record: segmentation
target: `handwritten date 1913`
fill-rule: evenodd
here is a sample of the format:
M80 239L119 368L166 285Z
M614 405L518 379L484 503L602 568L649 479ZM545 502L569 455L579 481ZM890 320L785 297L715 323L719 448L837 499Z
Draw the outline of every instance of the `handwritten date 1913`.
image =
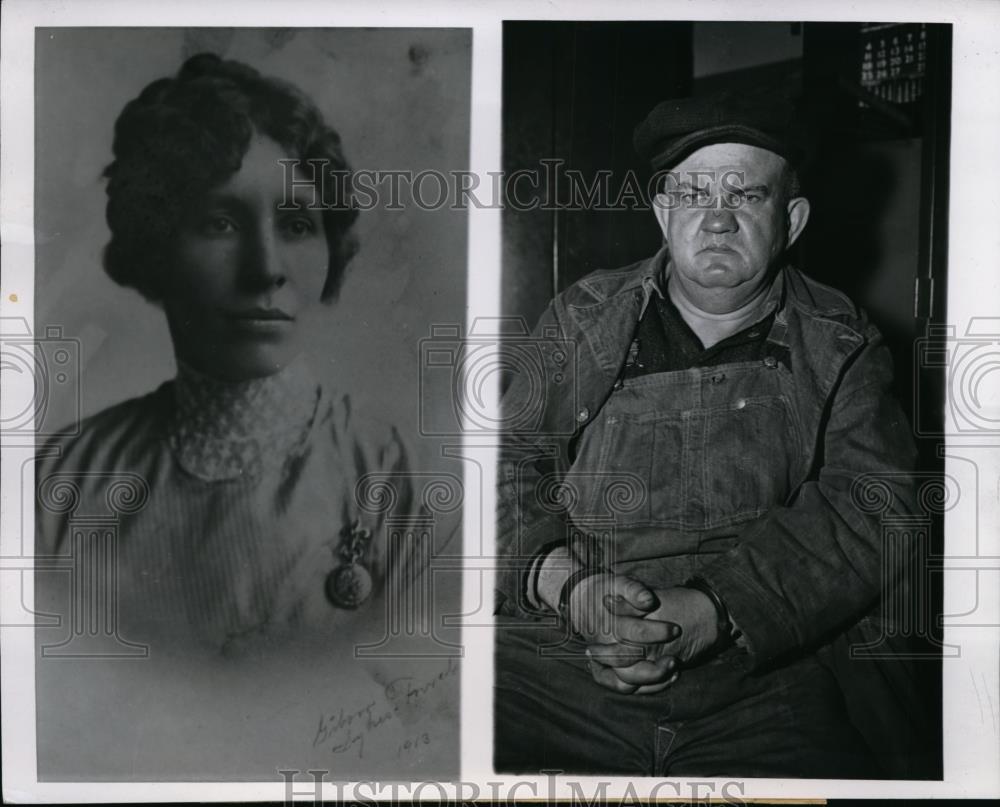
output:
M413 730L412 721L418 717L415 713L434 709L432 693L442 694L457 679L458 665L450 658L445 667L430 677L400 676L382 684L384 698L367 700L360 708L355 704L337 707L320 715L312 741L312 748L323 747L335 754L353 753L364 759L366 738L375 741L374 732L384 742L386 735L379 729L396 727L395 732L408 725ZM398 746L397 757L414 753L423 745L431 745L431 737L425 732L410 738Z
M399 747L397 753L397 757L407 756L419 750L423 747L431 745L431 739L429 733L423 732L416 736L405 740Z

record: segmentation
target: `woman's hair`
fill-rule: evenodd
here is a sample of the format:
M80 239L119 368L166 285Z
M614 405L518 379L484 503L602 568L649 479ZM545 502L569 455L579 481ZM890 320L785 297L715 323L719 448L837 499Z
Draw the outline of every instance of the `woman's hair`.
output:
M138 289L148 300L162 300L165 276L170 270L170 256L183 212L191 202L238 171L255 131L276 141L293 159L314 160L315 182L320 183L320 171L343 176L349 170L338 133L326 124L316 105L292 84L263 76L248 65L202 53L187 59L175 78L157 79L126 105L115 124L112 162L105 170L108 200L106 214L112 237L104 252L104 268L117 283ZM346 266L358 246L349 231L357 215L347 197L329 206L317 191L316 199L324 203L322 216L330 258L322 299L333 299L338 292Z

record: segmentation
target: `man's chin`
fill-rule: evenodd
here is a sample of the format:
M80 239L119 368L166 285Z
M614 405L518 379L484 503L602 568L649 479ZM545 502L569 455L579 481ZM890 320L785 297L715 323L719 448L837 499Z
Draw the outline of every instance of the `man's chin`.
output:
M721 286L735 286L745 281L742 263L736 254L731 257L713 255L710 260L699 262L696 275L700 285L708 287Z

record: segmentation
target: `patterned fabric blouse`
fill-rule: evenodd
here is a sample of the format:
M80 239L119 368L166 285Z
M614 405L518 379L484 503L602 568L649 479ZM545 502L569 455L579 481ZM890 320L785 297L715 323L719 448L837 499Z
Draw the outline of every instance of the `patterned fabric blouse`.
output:
M303 364L294 364L275 376L238 383L219 382L183 366L177 378L148 395L112 407L84 422L78 435L54 440L39 451L37 520L38 552L62 558L82 579L106 562L108 579L87 587L117 605L119 635L139 643L166 634L172 642L193 640L229 653L254 636L275 636L315 621L327 629L363 618L364 612L336 607L324 593L328 574L343 564L342 549L359 532L364 539L360 561L378 586L387 572L384 519L417 516L405 449L395 429L374 426L353 411L349 398L329 399ZM41 593L66 594L69 574L42 576ZM400 563L411 548L403 543L396 554Z
M375 425L352 408L349 398L329 398L303 364L295 364L273 377L237 384L221 383L183 367L176 378L148 395L118 404L84 421L78 430L39 447L36 465L36 590L36 698L39 777L46 780L279 779L278 769L325 769L347 779L363 776L420 780L458 775L458 667L436 638L406 638L385 647L390 603L426 580L428 543L445 538L431 529L396 429ZM336 604L327 595L327 578L346 563L346 546L372 579L372 592L356 609Z

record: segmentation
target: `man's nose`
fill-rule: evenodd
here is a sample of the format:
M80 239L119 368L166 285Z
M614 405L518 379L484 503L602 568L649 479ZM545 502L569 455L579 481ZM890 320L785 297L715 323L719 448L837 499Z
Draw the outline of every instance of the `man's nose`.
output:
M278 239L269 223L255 231L254 236L248 240L244 247L243 263L245 283L255 289L283 286L287 279L280 252Z
M717 202L716 206L712 209L705 212L701 226L702 230L715 233L735 232L738 228L738 224L735 216L731 210L722 205Z

